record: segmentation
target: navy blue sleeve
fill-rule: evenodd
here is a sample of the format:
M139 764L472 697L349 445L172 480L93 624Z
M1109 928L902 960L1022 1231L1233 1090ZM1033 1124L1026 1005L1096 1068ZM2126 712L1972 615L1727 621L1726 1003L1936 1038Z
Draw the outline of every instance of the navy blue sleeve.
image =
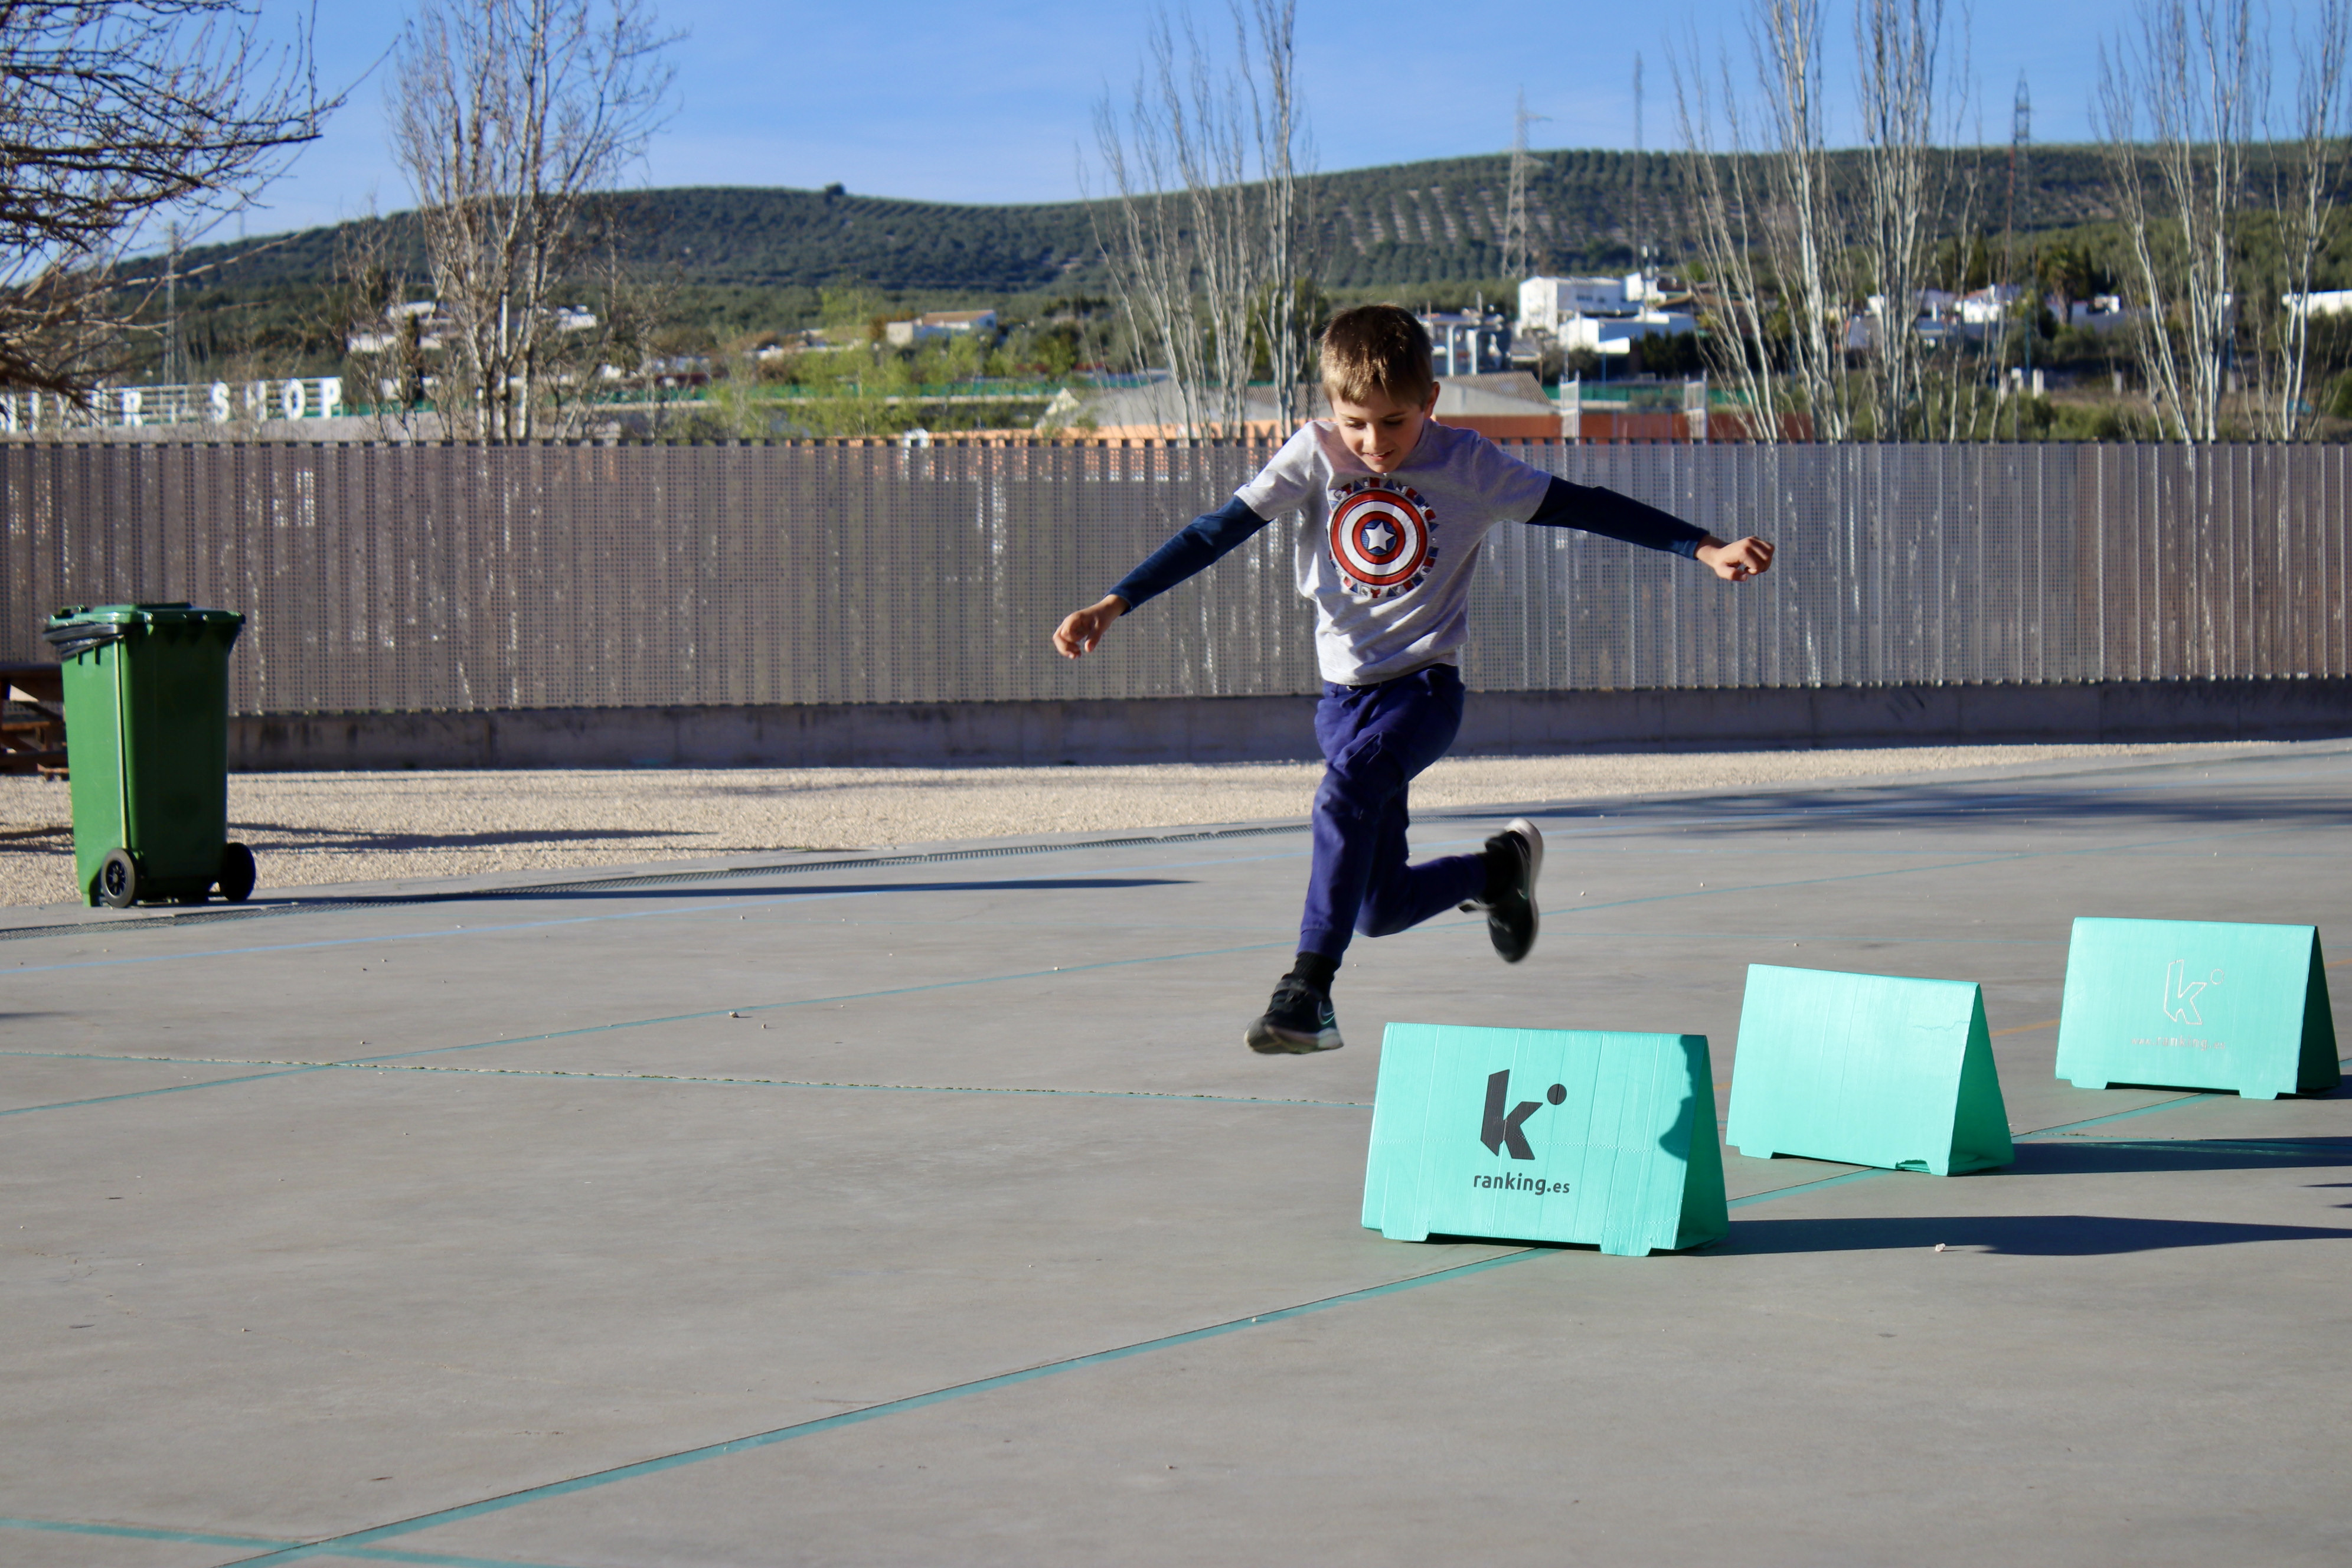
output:
M1693 558L1706 531L1663 511L1603 488L1574 485L1555 477L1550 482L1542 503L1528 522L1533 526L1570 527L1641 546Z
M1132 609L1208 567L1266 526L1266 522L1237 497L1215 511L1200 516L1168 541L1110 590Z

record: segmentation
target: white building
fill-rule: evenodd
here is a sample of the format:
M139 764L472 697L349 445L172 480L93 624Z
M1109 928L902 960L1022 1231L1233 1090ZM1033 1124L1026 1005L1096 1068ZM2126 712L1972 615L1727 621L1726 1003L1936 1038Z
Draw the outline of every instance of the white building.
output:
M1638 273L1631 277L1538 277L1526 279L1520 286L1517 331L1558 335L1564 322L1580 318L1633 316L1639 312L1649 293L1646 281Z
M2328 315L2352 314L2352 290L2315 291L2303 295L2289 293L2282 297L2282 303L2291 314Z
M930 312L913 319L885 323L885 339L893 345L903 347L931 338L982 332L993 333L998 323L994 310Z
M1997 324L2009 317L2024 292L2019 286L2006 284L1994 284L1963 296L1958 302L1958 318L1964 324L1979 326Z
M1580 349L1606 355L1629 354L1634 341L1645 337L1690 333L1696 331L1696 317L1689 313L1644 310L1633 314L1612 317L1582 316L1564 321L1553 335L1562 348L1572 352Z

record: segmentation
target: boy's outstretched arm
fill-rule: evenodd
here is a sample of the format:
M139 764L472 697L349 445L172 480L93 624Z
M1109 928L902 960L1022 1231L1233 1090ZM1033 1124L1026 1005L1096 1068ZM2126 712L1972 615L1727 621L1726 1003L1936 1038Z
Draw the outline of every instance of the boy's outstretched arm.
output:
M1209 566L1267 525L1265 521L1237 497L1215 511L1200 516L1167 542L1097 603L1066 616L1053 635L1054 647L1066 658L1076 658L1094 650L1112 623L1124 614Z
M1738 583L1769 571L1775 552L1772 543L1752 535L1729 543L1664 511L1603 488L1575 485L1554 477L1540 506L1528 521L1534 526L1572 527L1643 547L1685 555L1709 567L1720 579Z

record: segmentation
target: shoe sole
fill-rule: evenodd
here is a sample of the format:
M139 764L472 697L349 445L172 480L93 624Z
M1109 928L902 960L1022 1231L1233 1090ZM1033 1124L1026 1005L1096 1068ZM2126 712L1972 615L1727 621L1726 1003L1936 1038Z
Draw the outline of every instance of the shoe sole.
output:
M1307 1054L1341 1048L1344 1043L1335 1028L1309 1037L1265 1027L1261 1021L1251 1026L1245 1036L1245 1042L1251 1050L1259 1054Z
M1541 926L1536 891L1544 858L1543 838L1539 829L1528 818L1516 818L1506 826L1505 833L1517 833L1528 848L1528 860L1525 884L1525 891L1529 919L1529 929L1526 948L1516 957L1506 956L1506 963L1520 963L1532 950Z

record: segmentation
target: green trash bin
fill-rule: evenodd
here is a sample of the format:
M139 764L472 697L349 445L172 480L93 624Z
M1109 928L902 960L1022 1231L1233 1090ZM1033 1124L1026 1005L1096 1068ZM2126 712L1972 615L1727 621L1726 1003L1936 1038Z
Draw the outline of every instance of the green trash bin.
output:
M44 633L62 664L77 876L89 902L121 908L143 901L204 902L215 884L231 903L249 897L255 879L254 859L246 846L226 841L227 658L245 620L241 614L174 603L73 607L52 616Z

